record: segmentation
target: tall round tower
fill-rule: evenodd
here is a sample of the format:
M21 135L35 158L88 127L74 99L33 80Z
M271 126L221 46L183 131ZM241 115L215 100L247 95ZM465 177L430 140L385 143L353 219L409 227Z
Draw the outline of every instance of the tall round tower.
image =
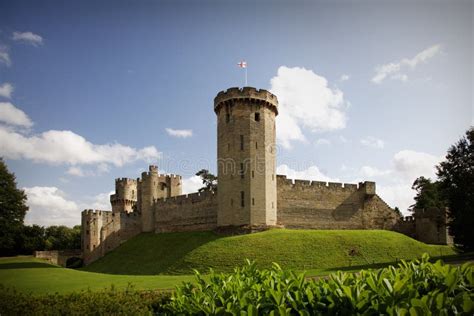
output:
M218 152L218 226L240 226L244 225L257 226L275 225L277 220L276 212L277 208L276 179L275 117L278 113L278 102L276 96L265 90L260 90L250 87L234 88L219 92L214 101L214 110L217 116Z

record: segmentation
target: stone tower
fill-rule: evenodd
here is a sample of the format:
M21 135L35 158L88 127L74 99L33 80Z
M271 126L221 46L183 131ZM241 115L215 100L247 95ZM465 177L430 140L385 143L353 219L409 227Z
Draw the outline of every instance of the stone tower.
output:
M182 191L182 185L181 176L175 175L158 174L158 166L151 165L149 168L149 172L143 172L141 179L137 179L137 186L139 198L137 205L137 209L141 212L142 218L142 232L153 232L155 229L155 210L153 206L155 200L165 198L181 195Z
M117 213L124 212L129 213L133 211L136 204L138 195L137 190L137 181L132 179L124 178L119 178L115 180L115 194L110 195L110 200L112 207L113 213Z
M214 101L214 110L217 116L218 178L218 205L217 226L260 226L275 225L277 218L276 168L275 127L275 118L278 113L278 102L276 96L265 90L260 90L251 87L233 88L219 92Z

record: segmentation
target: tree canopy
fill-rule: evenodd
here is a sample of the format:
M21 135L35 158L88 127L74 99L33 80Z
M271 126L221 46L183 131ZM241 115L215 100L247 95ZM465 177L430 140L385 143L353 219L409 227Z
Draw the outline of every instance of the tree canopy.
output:
M29 206L26 205L27 197L24 191L17 188L17 185L15 175L9 171L5 163L1 157L0 160L0 255L9 255L15 252L18 234L22 229L25 216Z
M441 162L437 168L437 173L442 191L449 209L450 226L450 230L456 244L460 245L467 250L474 250L474 152L474 127L471 127L461 139L454 145L449 148L445 161Z
M203 187L198 190L199 192L206 191L217 192L217 177L205 169L203 169L196 173L197 176L201 177L204 187Z

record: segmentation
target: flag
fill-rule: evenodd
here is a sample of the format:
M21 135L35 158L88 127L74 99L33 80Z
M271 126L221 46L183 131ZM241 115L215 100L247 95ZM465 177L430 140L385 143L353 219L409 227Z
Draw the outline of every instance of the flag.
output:
M242 61L237 64L240 68L247 68L247 64L246 61Z

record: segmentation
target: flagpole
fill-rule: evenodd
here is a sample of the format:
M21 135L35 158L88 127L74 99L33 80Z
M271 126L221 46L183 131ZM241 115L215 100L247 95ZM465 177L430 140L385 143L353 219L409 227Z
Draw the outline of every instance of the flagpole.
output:
M245 67L245 86L247 86L247 67Z

